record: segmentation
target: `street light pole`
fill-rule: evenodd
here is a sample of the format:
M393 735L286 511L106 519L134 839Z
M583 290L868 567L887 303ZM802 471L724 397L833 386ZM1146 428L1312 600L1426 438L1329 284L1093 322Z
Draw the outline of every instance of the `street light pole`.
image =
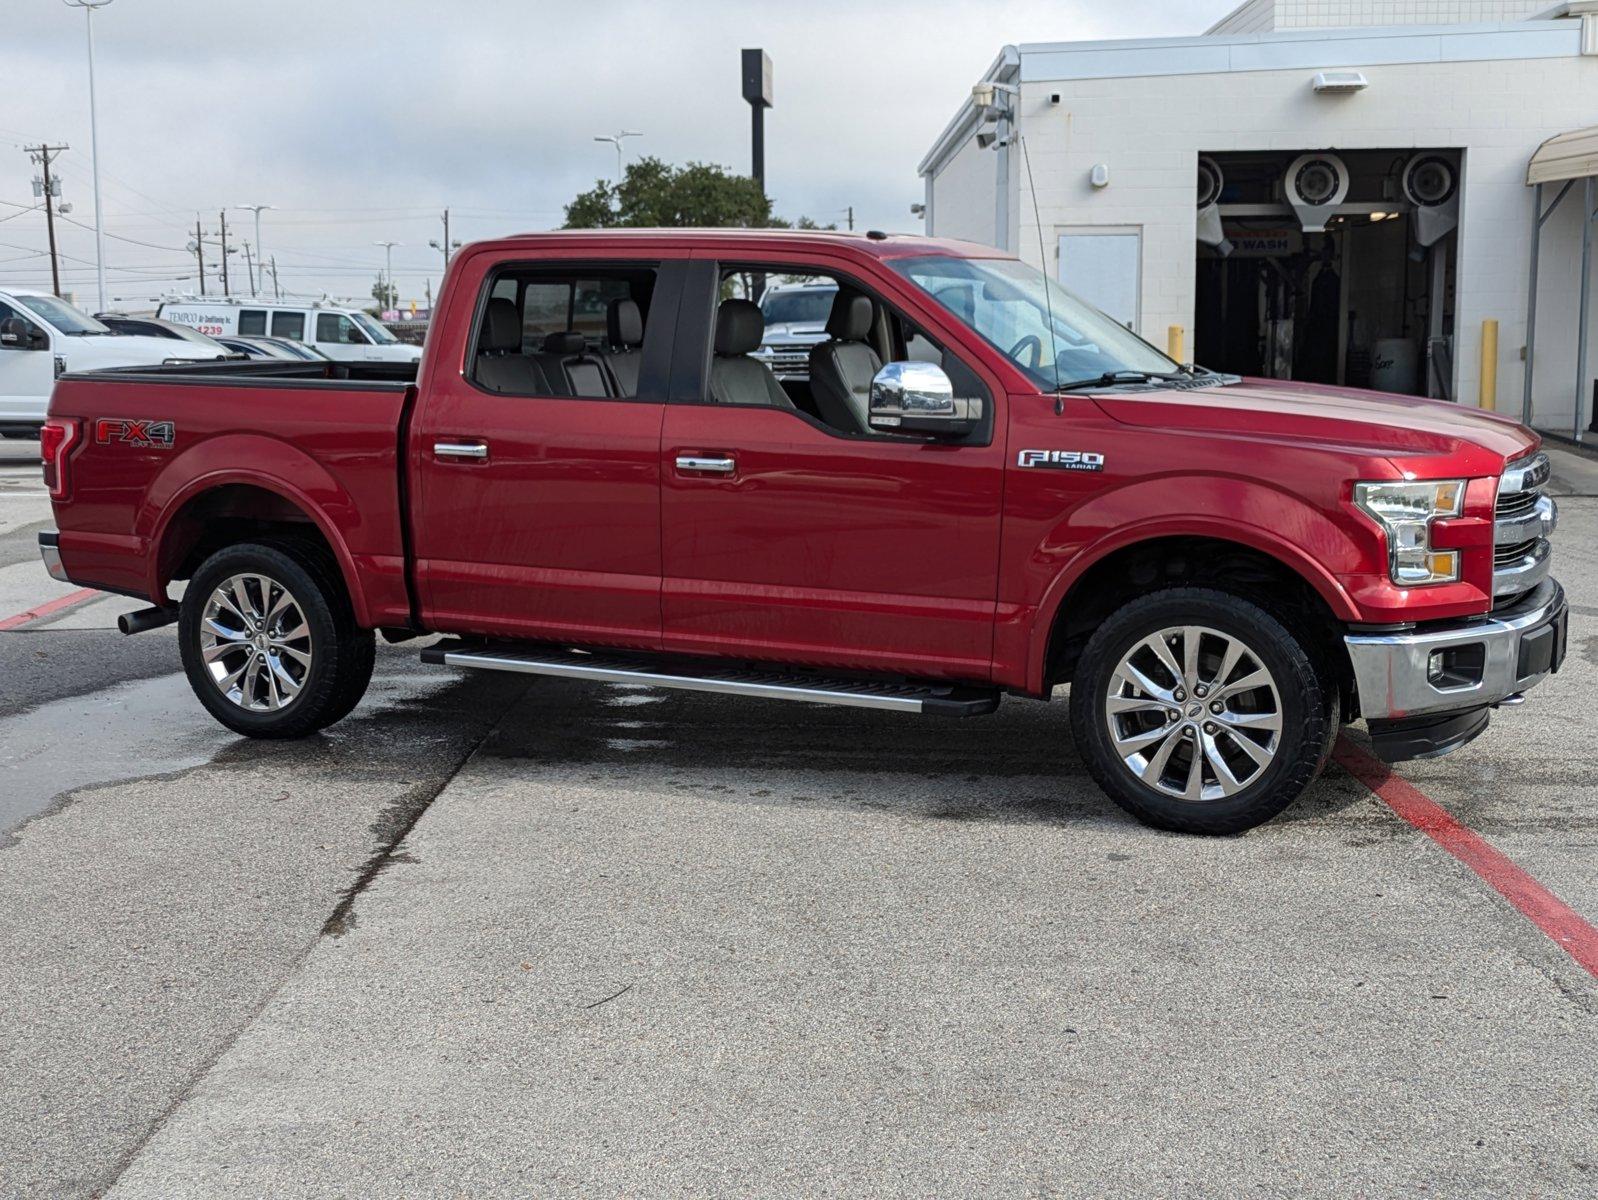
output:
M261 219L260 215L263 210L272 210L275 206L259 204L240 204L233 206L236 210L253 211L255 224L255 261L264 269L265 258L262 252L261 233ZM251 297L258 295L256 274L252 269L251 276Z
M392 280L392 249L396 246L403 244L395 241L377 241L372 244L385 248L385 281L386 296L390 302L387 307L397 307L397 295Z
M641 131L621 130L611 135L595 135L593 140L597 142L613 144L617 154L617 162L616 185L620 185L624 171L623 139L642 136Z
M97 116L94 65L93 12L109 4L112 0L65 0L69 7L81 8L85 11L88 55L91 133L91 160L95 214L96 265L99 311L105 311L107 307L103 245L100 175L97 135Z

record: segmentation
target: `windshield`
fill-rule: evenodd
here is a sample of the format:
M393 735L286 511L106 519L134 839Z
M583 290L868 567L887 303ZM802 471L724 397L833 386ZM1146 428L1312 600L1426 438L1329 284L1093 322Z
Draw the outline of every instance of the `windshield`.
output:
M361 329L367 333L376 344L392 344L397 343L398 339L384 327L365 313L361 312L353 312L348 315Z
M38 295L17 295L17 301L63 333L70 335L89 335L110 334L111 330L104 324L55 297Z
M969 259L942 255L891 260L889 264L1012 360L1043 390L1052 390L1058 385L1123 371L1159 375L1178 371L1178 364L1029 265L1013 259Z
M837 289L822 289L798 290L770 293L761 300L761 309L767 325L802 323L824 324L828 318Z

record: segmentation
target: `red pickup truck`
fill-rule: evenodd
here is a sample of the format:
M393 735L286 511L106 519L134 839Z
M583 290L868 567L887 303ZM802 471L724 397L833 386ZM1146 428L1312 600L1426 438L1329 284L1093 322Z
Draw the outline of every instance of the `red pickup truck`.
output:
M59 529L40 538L55 577L151 600L126 631L178 622L183 663L201 703L229 728L258 738L303 736L343 717L361 698L373 666L374 640L445 634L421 653L438 664L965 717L992 712L1004 693L1041 701L1068 683L1075 749L1112 800L1152 825L1202 833L1240 832L1280 812L1318 773L1341 723L1363 717L1377 752L1390 760L1452 751L1562 662L1567 604L1548 567L1555 512L1537 436L1511 420L1426 400L1223 376L1177 363L1018 262L985 247L902 235L674 230L550 233L472 244L452 261L420 365L210 363L64 375L53 392L43 449ZM760 290L775 281L836 289L825 340L779 382L763 359Z

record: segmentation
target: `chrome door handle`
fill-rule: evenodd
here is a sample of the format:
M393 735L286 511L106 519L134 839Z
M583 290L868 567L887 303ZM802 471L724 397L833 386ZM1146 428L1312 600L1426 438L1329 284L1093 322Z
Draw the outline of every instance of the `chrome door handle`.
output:
M466 458L484 460L488 458L488 446L482 442L472 443L440 441L434 443L433 451L436 456Z
M734 473L736 469L735 458L720 456L679 455L674 459L677 470L686 472L729 475Z

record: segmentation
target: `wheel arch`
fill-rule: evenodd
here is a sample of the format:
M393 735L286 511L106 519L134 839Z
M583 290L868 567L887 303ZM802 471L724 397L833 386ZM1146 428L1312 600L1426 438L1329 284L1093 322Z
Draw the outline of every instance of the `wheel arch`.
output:
M221 471L193 480L169 499L151 535L151 595L164 596L172 579L188 578L210 552L255 537L292 533L318 543L336 565L358 624L367 627L369 611L349 549L335 525L304 490L286 481L243 471Z
M1335 630L1341 621L1357 620L1357 611L1339 583L1302 551L1232 525L1196 526L1189 521L1179 531L1144 528L1103 543L1077 557L1057 579L1035 629L1029 668L1038 695L1069 679L1086 639L1107 613L1136 596L1180 586L1212 586L1262 603L1282 618L1300 620L1308 630L1307 645L1334 676L1335 685L1347 698L1352 696L1353 681L1346 650Z

